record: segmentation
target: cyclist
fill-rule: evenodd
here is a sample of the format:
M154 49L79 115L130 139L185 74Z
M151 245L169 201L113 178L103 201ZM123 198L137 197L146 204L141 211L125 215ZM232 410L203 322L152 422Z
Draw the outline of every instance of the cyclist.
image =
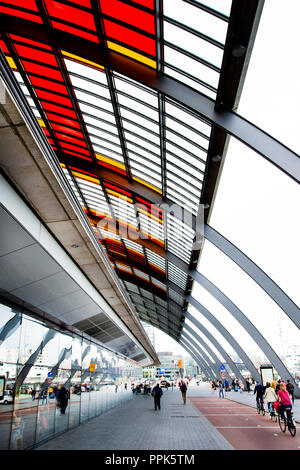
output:
M259 405L262 410L263 406L263 400L265 388L259 381L256 381L256 385L254 389L254 396L256 393L256 401L258 407Z
M286 388L285 384L281 383L280 388L277 395L277 400L281 402L280 403L278 407L278 413L279 413L282 420L284 420L284 410L292 410L292 405L289 393Z
M274 415L274 411L271 412L270 408L276 399L276 394L274 389L271 385L269 381L268 383L267 381L264 396L265 400L266 399L268 407L270 414L271 417L273 412Z

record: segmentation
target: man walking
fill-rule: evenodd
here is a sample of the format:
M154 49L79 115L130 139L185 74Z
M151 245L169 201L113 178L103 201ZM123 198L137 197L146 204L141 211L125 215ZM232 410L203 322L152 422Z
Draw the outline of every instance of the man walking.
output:
M57 400L59 404L61 414L65 414L66 407L67 407L70 396L69 392L64 386L60 385L60 386L57 393Z
M180 386L181 394L182 392L183 403L186 404L186 397L187 387L185 383L185 382L182 381L181 385Z
M155 410L157 410L157 407L160 411L160 401L161 397L163 394L163 392L161 388L158 383L153 389L152 391L152 395L154 398L154 402Z

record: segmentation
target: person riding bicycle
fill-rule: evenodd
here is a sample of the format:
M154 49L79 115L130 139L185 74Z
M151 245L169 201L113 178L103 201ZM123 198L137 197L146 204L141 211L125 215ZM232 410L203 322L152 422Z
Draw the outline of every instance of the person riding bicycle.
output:
M257 406L259 406L263 407L263 400L265 388L259 381L256 381L256 385L254 389L254 396L256 393L256 400Z
M267 381L264 396L265 400L266 398L268 408L270 413L270 415L274 414L273 407L271 406L274 402L276 399L276 394L274 389L271 385L269 381L268 383Z
M291 411L292 409L292 405L289 393L286 388L285 384L281 383L280 388L277 395L277 400L281 402L280 403L277 410L280 415L281 419L284 419L284 410L288 410Z

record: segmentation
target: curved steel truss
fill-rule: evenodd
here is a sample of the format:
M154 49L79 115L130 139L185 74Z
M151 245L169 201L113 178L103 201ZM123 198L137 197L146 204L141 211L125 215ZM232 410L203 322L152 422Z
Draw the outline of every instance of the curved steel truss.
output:
M60 176L70 187L93 236L98 240L140 318L158 327L183 344L208 376L217 375L217 357L187 325L182 329L186 317L192 321L222 354L236 375L242 377L240 372L222 346L186 311L189 303L206 315L228 341L253 376L257 376L257 370L238 343L220 323L190 295L194 281L198 282L220 302L252 336L281 375L292 379L282 362L258 331L226 296L195 269L198 262L204 236L241 267L281 308L299 328L299 309L277 285L256 265L221 235L206 224L228 135L233 135L295 180L300 183L300 162L297 155L233 111L237 105L264 1L233 0L230 11L217 11L199 2L175 2L178 10L167 1L149 0L141 2L111 0L69 1L36 0L20 6L20 2L0 3L0 45L6 58L1 54L2 77L12 92L16 94L32 128L42 141L41 128L48 143L42 142L45 153L55 157L60 167ZM193 24L182 24L180 10L193 12L196 18L208 16L220 26L220 33L197 30ZM204 50L201 56L190 46L193 42Z

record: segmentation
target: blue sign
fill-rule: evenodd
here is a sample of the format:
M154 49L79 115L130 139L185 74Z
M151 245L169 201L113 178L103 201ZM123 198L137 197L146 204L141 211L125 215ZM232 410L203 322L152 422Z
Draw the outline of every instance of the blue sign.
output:
M165 369L161 368L160 370L160 374L164 374L165 373Z
M54 375L54 373L52 372L48 372L48 377L53 377Z
M220 369L222 371L226 370L226 368L224 364L221 364Z

